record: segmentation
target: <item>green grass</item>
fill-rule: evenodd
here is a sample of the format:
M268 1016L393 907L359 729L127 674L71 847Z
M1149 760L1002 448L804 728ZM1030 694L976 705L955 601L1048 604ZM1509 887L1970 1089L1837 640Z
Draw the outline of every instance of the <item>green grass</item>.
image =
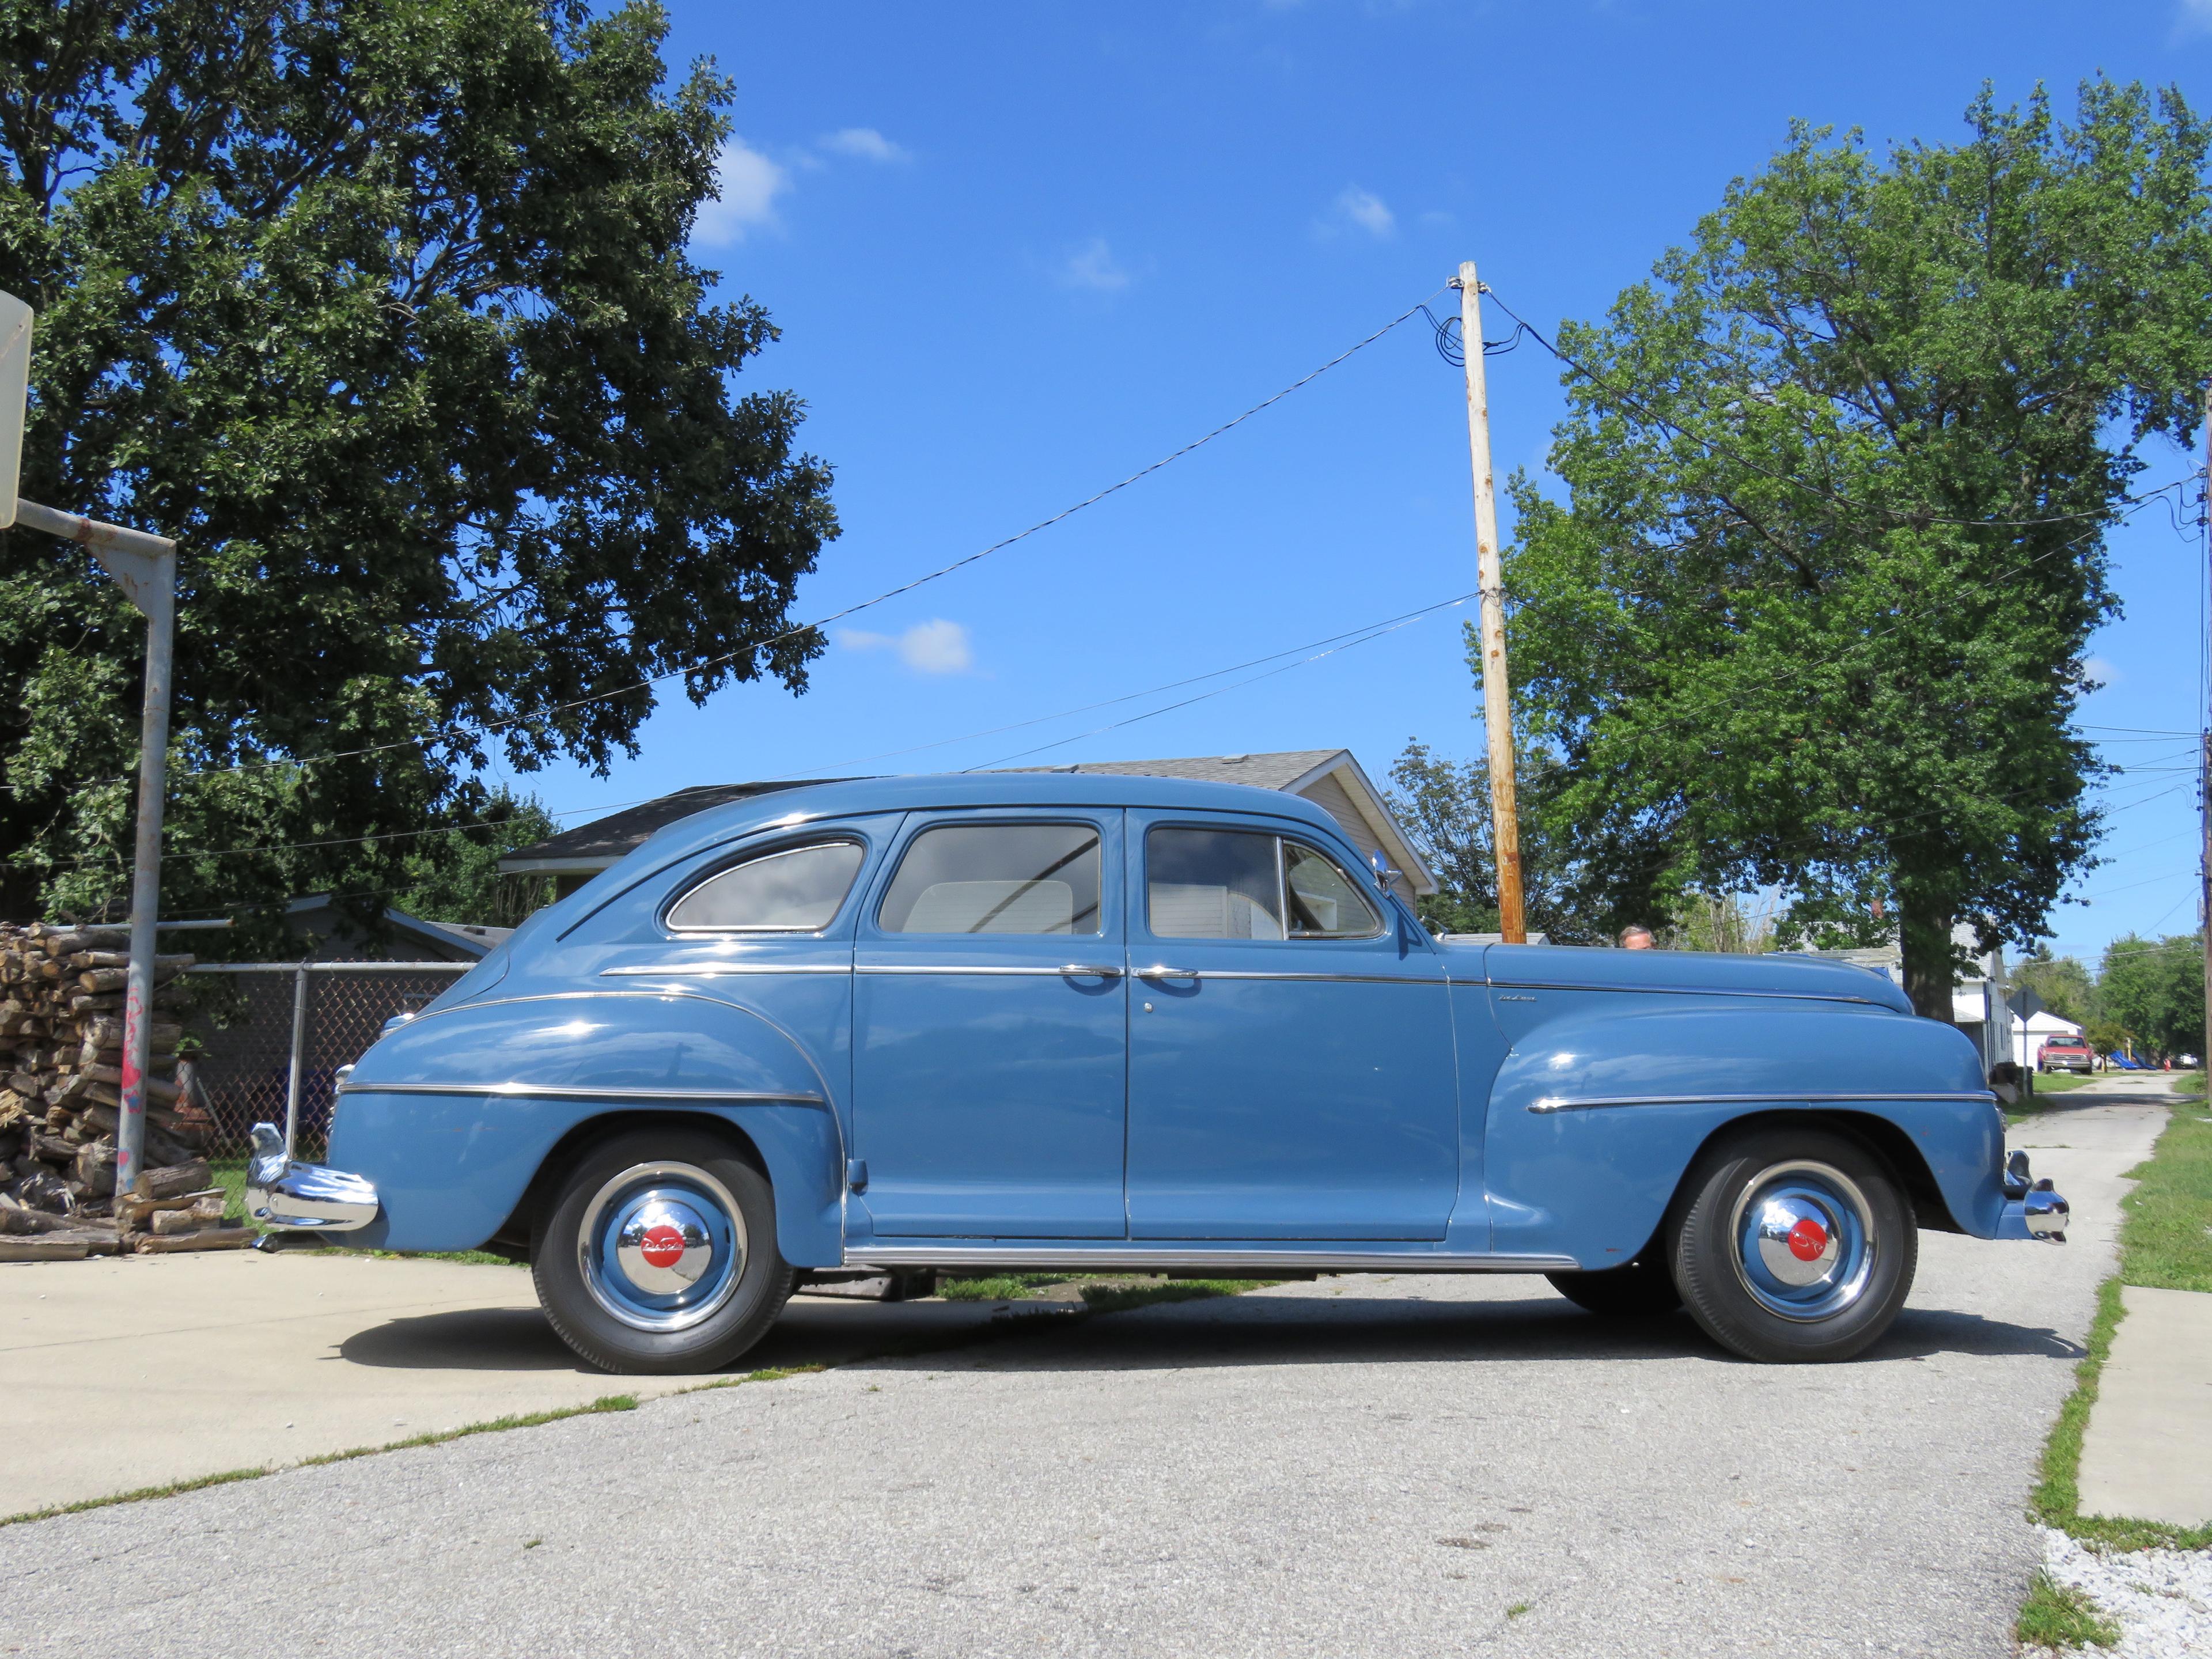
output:
M2047 1572L2038 1571L2016 1620L2015 1635L2021 1643L2057 1649L2077 1649L2087 1646L2111 1647L2118 1643L2122 1634L2116 1625L2101 1615L2095 1604L2083 1591L2058 1583Z
M2079 1089L2098 1080L2096 1076L2067 1073L2054 1073L2036 1075L2033 1087L2035 1094L2057 1093Z
M2148 1160L2128 1173L2139 1183L2123 1202L2120 1272L2100 1287L2097 1312L2075 1371L2077 1381L2047 1439L2030 1509L2037 1519L2090 1544L2114 1549L2212 1549L2212 1525L2191 1528L2132 1518L2080 1514L2078 1479L2081 1443L2116 1330L2124 1314L2122 1284L2203 1291L2212 1286L2212 1126L2185 1105L2173 1111Z
M2192 1103L2176 1106L2149 1161L2134 1172L2139 1183L2124 1201L2121 1278L2129 1285L2212 1293L2212 1125L2204 1111Z
M1062 1273L1006 1274L975 1279L940 1279L936 1294L949 1301L1012 1301L1023 1299L1035 1291L1048 1286L1073 1285L1084 1300L1086 1312L1100 1314L1124 1311L1145 1306L1232 1295L1279 1280L1169 1279L1158 1277L1105 1274L1082 1275Z
M1064 1273L1003 1274L975 1279L940 1279L934 1292L944 1299L952 1301L990 1301L1021 1299L1036 1288L1068 1282L1070 1275Z
M2200 1070L2174 1074L2173 1091L2179 1096L2203 1098L2207 1092L2205 1072Z

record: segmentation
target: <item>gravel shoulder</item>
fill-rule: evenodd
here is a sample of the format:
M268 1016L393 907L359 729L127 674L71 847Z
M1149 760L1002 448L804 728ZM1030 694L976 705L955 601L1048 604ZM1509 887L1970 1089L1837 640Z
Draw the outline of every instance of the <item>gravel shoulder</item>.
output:
M0 1531L0 1648L191 1654L281 1644L326 1655L602 1655L694 1649L731 1655L1391 1655L1461 1650L1532 1655L2011 1655L2013 1613L2046 1547L2022 1512L2038 1455L2112 1261L2112 1204L2163 1116L2160 1100L2097 1091L2031 1125L2037 1163L2076 1203L2075 1241L2063 1249L1923 1236L1920 1279L1905 1316L1871 1357L1847 1366L1768 1369L1723 1358L1684 1320L1610 1329L1527 1279L1340 1279L1023 1332L927 1358L871 1363L60 1518Z

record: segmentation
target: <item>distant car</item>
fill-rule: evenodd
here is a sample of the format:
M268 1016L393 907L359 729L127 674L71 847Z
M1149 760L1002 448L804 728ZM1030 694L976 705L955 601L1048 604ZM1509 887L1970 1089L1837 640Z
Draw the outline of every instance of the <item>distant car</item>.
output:
M2038 1070L2046 1073L2062 1071L2088 1074L2097 1069L2097 1057L2092 1047L2082 1037L2061 1035L2046 1039L2039 1053Z
M2013 1152L1973 1044L1876 973L1810 958L1437 942L1319 807L1273 791L1153 778L1031 774L869 780L799 789L687 817L527 923L436 1001L380 1038L343 1082L327 1168L294 1162L276 1127L257 1126L247 1207L260 1222L404 1251L489 1248L529 1260L554 1329L605 1369L661 1373L723 1368L766 1333L800 1274L1130 1272L1279 1278L1320 1273L1536 1273L1593 1313L1650 1316L1680 1306L1736 1353L1765 1360L1841 1359L1880 1338L1907 1296L1922 1229L2004 1239L2063 1238L2069 1206Z

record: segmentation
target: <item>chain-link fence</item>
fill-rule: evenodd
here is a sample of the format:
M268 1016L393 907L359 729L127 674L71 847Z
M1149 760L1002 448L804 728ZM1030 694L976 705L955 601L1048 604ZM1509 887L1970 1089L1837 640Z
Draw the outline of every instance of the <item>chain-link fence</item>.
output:
M196 1066L198 1084L216 1126L212 1150L217 1157L243 1152L251 1125L260 1121L289 1127L295 1156L313 1160L325 1155L338 1070L359 1059L393 1015L422 1008L473 963L435 962L384 963L313 962L199 965L187 975L192 1007L186 1030L202 1045Z

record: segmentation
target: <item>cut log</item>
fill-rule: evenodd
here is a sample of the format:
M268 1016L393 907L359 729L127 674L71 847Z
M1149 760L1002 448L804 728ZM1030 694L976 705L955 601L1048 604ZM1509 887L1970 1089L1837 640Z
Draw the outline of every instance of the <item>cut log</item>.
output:
M85 1259L89 1253L88 1243L82 1238L60 1239L9 1236L0 1237L0 1261L21 1261Z
M172 1237L141 1237L136 1243L136 1252L146 1254L236 1249L250 1244L255 1236L251 1230L243 1226L203 1228L196 1231Z

